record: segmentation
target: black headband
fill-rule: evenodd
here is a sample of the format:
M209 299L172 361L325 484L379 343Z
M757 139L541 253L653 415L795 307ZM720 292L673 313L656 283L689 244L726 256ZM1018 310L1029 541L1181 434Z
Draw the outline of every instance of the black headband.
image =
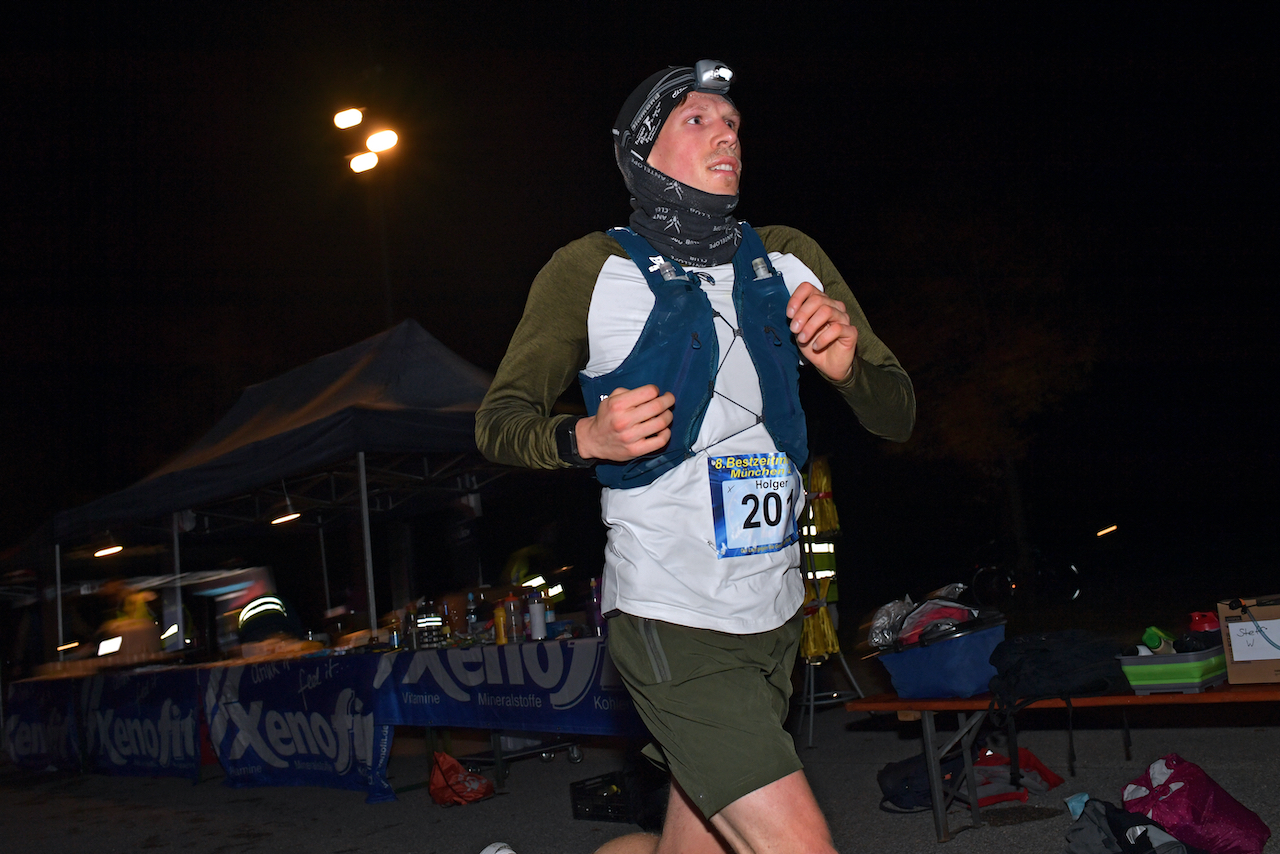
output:
M613 127L615 154L620 166L624 152L630 151L642 161L646 160L661 129L670 113L689 91L720 95L728 100L728 92L734 76L732 69L720 61L703 59L693 67L671 67L653 74L638 86L625 101Z

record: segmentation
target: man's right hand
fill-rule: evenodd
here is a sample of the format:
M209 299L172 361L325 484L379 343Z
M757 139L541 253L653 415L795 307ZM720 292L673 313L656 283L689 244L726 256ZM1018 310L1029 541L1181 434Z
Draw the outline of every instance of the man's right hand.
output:
M659 394L658 388L651 384L634 389L616 389L600 403L596 415L580 419L576 425L576 436L579 454L585 458L624 462L661 449L668 444L675 400L673 393Z

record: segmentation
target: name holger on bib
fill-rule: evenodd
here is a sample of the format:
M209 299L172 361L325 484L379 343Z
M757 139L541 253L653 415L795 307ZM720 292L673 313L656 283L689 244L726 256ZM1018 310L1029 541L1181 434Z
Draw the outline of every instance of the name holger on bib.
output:
M733 557L777 551L797 541L796 508L803 500L801 482L788 456L780 452L708 457L708 466L712 510L718 558Z

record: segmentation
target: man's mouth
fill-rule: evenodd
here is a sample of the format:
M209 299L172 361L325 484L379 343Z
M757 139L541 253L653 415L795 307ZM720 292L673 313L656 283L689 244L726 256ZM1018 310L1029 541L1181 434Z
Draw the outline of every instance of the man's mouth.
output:
M708 168L712 171L717 171L735 173L740 170L740 160L731 156L722 156L715 159Z

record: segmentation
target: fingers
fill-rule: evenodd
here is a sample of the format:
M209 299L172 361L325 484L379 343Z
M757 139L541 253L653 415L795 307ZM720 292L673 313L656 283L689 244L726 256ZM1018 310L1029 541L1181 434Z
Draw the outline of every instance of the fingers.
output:
M809 341L800 341L800 335L797 335L797 342L803 351L821 352L838 343L844 343L851 347L856 341L857 332L856 327L849 325L847 319L832 318L824 322L819 318L816 332L810 333Z
M790 329L794 335L802 356L830 379L840 381L851 375L859 330L851 324L844 304L828 296L809 282L803 282L793 293L787 304L787 315L790 320Z
M601 411L597 413L597 418L604 411L607 425L620 441L629 447L644 446L649 448L638 453L646 453L652 449L653 439L668 428L673 419L674 394L669 393L659 395L656 386L649 385L630 391L619 389L601 404ZM661 447L667 440L663 439L656 447Z
M660 395L656 385L651 384L630 390L618 388L601 404L602 408L608 403L610 409L625 412L631 421L641 423L649 421L665 413L670 417L670 411L674 404L674 395L669 392Z
M670 425L673 419L674 394L668 392L660 395L656 386L649 385L634 389L617 389L601 402L595 416L580 420L577 430L579 446L584 456L615 461L625 461L664 448L670 439Z
M809 345L812 349L821 350L846 333L842 327L850 327L850 320L843 304L827 295L808 282L803 282L790 297L787 308L787 315L790 320L790 329L799 345Z

